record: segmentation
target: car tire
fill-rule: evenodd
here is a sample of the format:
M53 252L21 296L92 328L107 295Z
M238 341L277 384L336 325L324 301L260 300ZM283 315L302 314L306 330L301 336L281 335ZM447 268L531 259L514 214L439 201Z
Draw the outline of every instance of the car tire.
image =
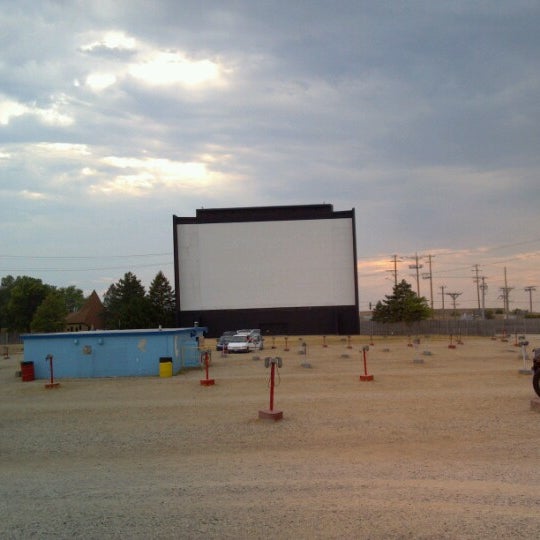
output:
M537 395L540 397L540 369L536 369L533 375L532 381L533 387Z

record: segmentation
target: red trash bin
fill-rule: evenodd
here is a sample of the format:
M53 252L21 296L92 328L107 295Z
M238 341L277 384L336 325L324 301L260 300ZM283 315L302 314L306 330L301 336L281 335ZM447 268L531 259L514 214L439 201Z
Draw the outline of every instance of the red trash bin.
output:
M24 361L22 362L21 363L21 375L22 381L35 381L34 362L30 361Z

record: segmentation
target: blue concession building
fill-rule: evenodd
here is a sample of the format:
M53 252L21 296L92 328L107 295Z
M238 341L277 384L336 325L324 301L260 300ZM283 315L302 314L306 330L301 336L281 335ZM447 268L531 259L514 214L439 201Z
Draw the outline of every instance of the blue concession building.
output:
M35 379L46 379L50 377L50 366L46 356L53 355L54 378L88 378L130 376L156 376L160 374L160 360L165 359L172 362L173 373L178 373L182 368L198 366L200 361L199 340L207 329L202 327L187 328L142 330L94 331L72 332L45 334L27 334L22 336L24 344L24 362L33 362Z

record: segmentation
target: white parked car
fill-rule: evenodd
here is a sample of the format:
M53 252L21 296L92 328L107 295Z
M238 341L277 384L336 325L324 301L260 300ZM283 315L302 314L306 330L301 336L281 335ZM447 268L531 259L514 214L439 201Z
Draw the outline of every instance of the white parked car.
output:
M227 347L227 352L231 353L240 352L249 352L255 350L263 350L263 341L260 335L254 335L236 334L230 338Z

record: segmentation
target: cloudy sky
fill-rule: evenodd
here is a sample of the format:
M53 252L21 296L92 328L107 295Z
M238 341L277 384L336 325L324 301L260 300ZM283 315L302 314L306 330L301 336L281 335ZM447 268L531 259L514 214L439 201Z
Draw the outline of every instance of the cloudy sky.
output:
M103 0L95 1L0 0L0 246L0 275L31 275L57 286L77 285L88 294L95 288L100 294L130 270L147 286L160 269L173 281L172 215L194 216L197 208L332 203L335 211L356 208L359 287L361 309L392 291L393 256L397 256L398 277L416 286L414 255L419 254L420 293L429 299L428 258L431 254L435 308L441 306L441 292L462 292L457 305L477 308L476 275L486 278L486 306L500 307L506 267L511 309L529 309L527 286L539 286L532 296L534 309L540 311L540 8L536 0L374 1L350 0L222 0Z

